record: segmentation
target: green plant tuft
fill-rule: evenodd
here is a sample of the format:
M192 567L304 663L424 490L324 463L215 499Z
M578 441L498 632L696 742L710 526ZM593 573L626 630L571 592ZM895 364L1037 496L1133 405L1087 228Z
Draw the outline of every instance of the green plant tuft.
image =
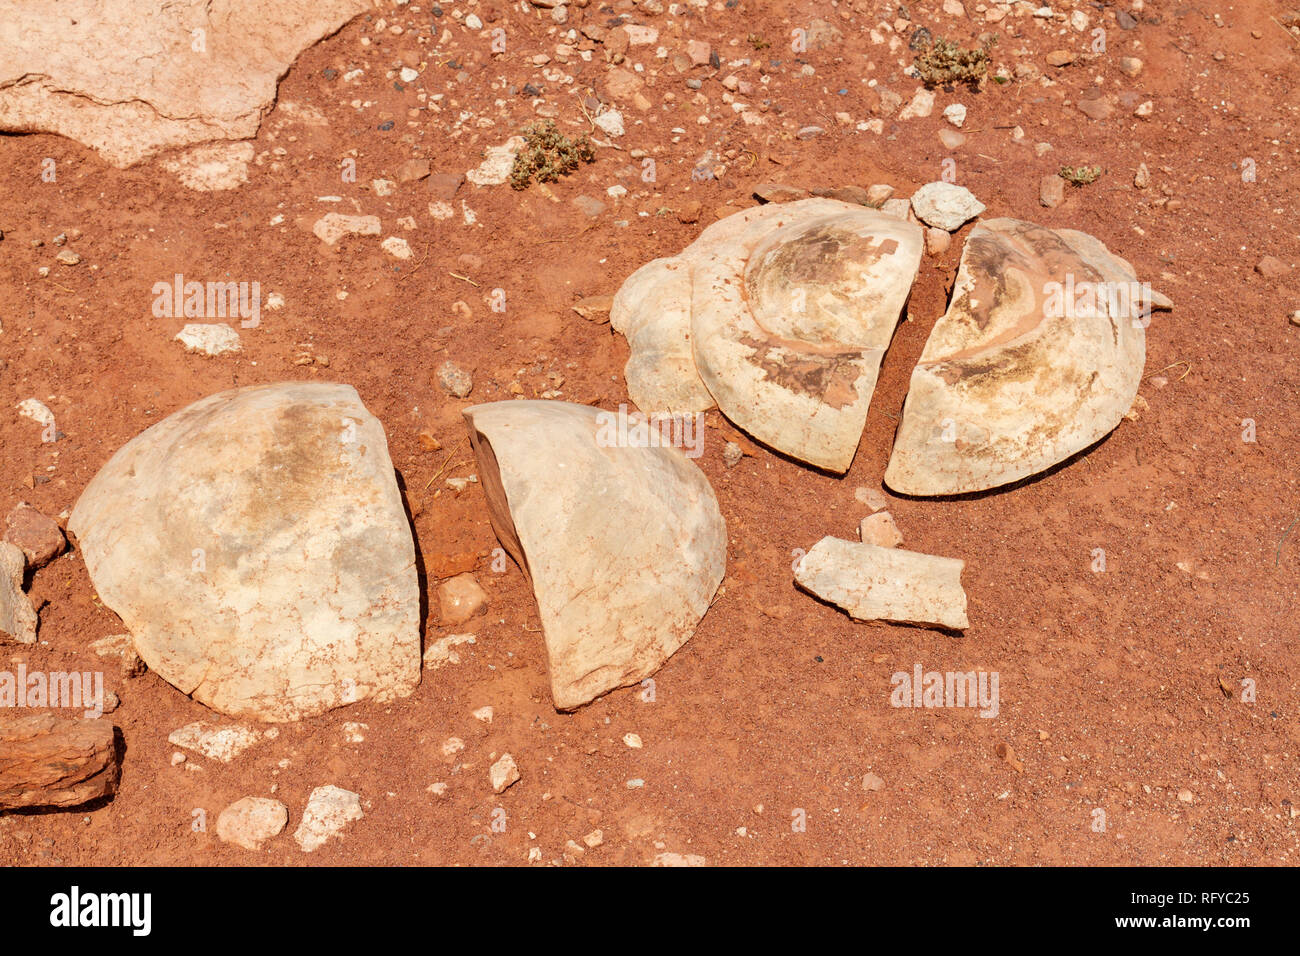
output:
M527 126L523 131L526 143L515 158L510 177L510 185L517 190L525 189L533 181L545 183L557 181L560 177L576 170L581 163L592 163L595 159L595 152L586 133L573 140L560 133L551 119Z

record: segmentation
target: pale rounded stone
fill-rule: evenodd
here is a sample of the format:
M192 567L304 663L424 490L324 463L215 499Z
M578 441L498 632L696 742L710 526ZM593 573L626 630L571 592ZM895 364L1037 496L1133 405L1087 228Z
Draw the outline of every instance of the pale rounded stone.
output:
M214 5L203 0L145 4L124 0L63 0L55 18L38 5L8 3L0 21L0 131L49 132L67 136L91 148L113 166L128 167L163 150L220 139L241 140L256 136L263 115L274 105L278 81L302 50L370 8L369 0L285 0L272 4L240 0Z
M487 595L472 574L465 573L449 579L438 586L437 593L441 620L444 625L455 626L466 622L485 609L487 602Z
M217 836L224 842L234 844L248 850L258 850L264 842L273 838L283 831L288 821L288 808L278 800L256 797L246 797L225 808L218 817L216 828Z
M205 398L156 424L119 450L85 489L69 521L97 592L123 619L148 667L186 694L222 713L271 721L295 720L363 699L389 700L412 692L420 673L419 592L412 538L382 428L349 385L286 383L236 389Z
M174 339L184 345L187 351L214 357L229 353L242 351L240 335L229 325L222 323L191 323L184 326Z
M531 580L547 647L553 700L557 709L571 710L617 687L633 685L654 672L691 637L723 577L727 533L715 496L702 472L677 447L648 447L632 430L620 435L615 414L569 403L515 400L469 407L465 412L494 531Z
M367 236L381 234L381 223L379 217L371 215L349 215L334 213L328 213L316 222L313 227L313 233L323 241L330 245L337 243L343 236L351 234Z
M343 831L350 822L361 819L364 815L359 795L332 785L314 788L309 798L299 825L292 836L304 852L313 852L326 844L331 838L342 839Z
M703 411L716 402L726 416L761 442L816 466L840 472L848 469L860 438L880 364L919 266L922 249L921 229L870 208L830 199L814 198L745 209L710 226L680 256L653 261L633 275L615 298L610 326L627 334L633 352L626 369L630 396L644 412Z
M983 213L986 207L976 199L967 188L952 183L937 181L922 186L912 195L911 204L917 217L927 225L944 229L950 232L955 231L968 221Z
M960 494L1004 485L1041 471L1091 445L1115 427L1134 402L1145 359L1145 303L1160 304L1161 296L1138 284L1131 266L1089 235L1072 230L1053 230L1014 219L993 219L977 225L966 242L948 310L936 323L913 374L884 482L895 492L918 495Z
M520 773L512 756L506 752L489 768L489 776L493 791L499 794L520 780Z

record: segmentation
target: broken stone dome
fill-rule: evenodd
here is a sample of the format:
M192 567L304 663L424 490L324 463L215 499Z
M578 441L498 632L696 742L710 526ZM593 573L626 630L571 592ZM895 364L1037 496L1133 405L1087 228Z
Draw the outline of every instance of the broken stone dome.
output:
M567 402L514 400L472 406L464 411L494 529L501 542L529 578L536 600L546 643L553 700L558 710L571 710L611 690L639 682L655 671L694 634L724 576L727 531L714 494L702 471L677 448L619 439L625 433L608 425L617 414Z
M1055 230L1005 217L978 223L967 239L948 309L935 325L914 371L884 481L896 493L931 496L972 492L1002 486L1042 471L1091 445L1116 427L1136 396L1145 362L1145 331L1150 309L1168 302L1137 280L1133 268L1093 237L1071 229Z
M812 465L841 474L849 468L861 436L880 365L916 277L923 249L922 228L866 207L830 199L815 198L748 209L712 224L678 256L652 261L632 275L614 297L610 326L627 336L632 353L625 372L633 403L648 414L702 411L713 406L759 441Z
M348 385L293 382L237 388L202 399L152 426L118 450L85 488L69 519L97 595L124 620L139 655L153 671L184 693L224 714L270 721L296 720L364 699L384 701L408 695L420 679L420 596L412 535L382 427Z

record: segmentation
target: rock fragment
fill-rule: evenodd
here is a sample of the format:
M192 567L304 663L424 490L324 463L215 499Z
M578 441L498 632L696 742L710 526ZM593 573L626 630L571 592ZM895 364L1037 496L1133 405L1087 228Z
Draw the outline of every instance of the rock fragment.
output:
M563 402L519 400L472 406L464 412L496 535L530 580L537 603L548 654L552 697L557 710L571 710L613 689L635 683L653 673L690 638L721 581L725 563L725 526L709 481L684 453L621 414Z
M259 850L263 844L283 831L288 821L288 808L278 800L250 796L239 800L224 809L218 817L215 829L220 840L254 851Z
M382 428L351 386L293 382L239 388L202 399L151 427L121 448L87 486L68 520L97 592L131 630L137 652L156 674L213 709L232 716L275 721L300 719L362 699L390 700L409 694L420 680L420 601L412 535Z
M66 546L64 535L56 522L25 502L19 502L5 518L4 541L17 546L22 550L27 566L33 570L43 567L60 554Z
M487 605L487 595L473 575L466 573L451 578L438 586L437 595L441 621L443 625L457 626L466 622L485 610Z
M935 181L920 187L911 198L912 207L917 217L927 225L944 229L953 233L968 221L982 214L987 208L976 199L968 189L949 182Z
M219 725L203 721L197 721L180 728L169 735L168 742L175 746L194 751L222 763L229 763L249 748L263 741L265 734L250 727L237 724Z
M184 346L187 352L202 354L212 357L241 351L242 347L239 334L229 325L222 323L189 323L173 338Z
M489 775L492 788L495 793L500 794L520 780L520 773L512 756L507 752L490 766Z
M827 537L821 540L801 558L795 569L796 583L814 595L840 607L858 621L886 620L943 627L957 631L967 627L966 597L959 581L964 561Z
M6 542L0 542L0 643L34 644L37 638L38 616L29 599L22 589L26 563L23 551L16 545Z
M366 236L381 234L381 223L379 217L371 215L348 215L330 212L317 221L313 227L313 233L320 239L330 245L334 245L346 235L359 235Z
M294 833L293 838L304 852L313 852L323 846L331 839L342 839L344 830L349 823L361 819L364 815L359 794L331 785L314 788L310 795L299 825Z
M0 714L0 811L21 808L50 807L70 808L111 795L116 791L119 775L116 728L107 720L62 717L52 713L36 713L11 716L6 707ZM5 698L0 688L0 702Z

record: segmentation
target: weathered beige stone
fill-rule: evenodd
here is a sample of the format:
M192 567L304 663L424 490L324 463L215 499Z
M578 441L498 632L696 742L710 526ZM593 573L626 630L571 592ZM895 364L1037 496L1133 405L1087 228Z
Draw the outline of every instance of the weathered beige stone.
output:
M863 206L829 199L815 198L743 210L710 226L679 256L653 262L635 273L616 298L610 325L627 333L633 352L627 371L630 395L643 411L704 410L714 401L727 417L765 444L819 467L842 473L848 469L860 439L879 366L918 270L924 241L920 228Z
M1138 284L1131 266L1088 235L1072 230L1052 230L1016 219L994 219L977 224L967 240L948 310L937 322L914 371L884 482L894 491L914 495L958 494L997 487L1039 472L1096 442L1116 426L1135 399L1144 364L1146 303L1160 307L1163 298Z
M26 562L21 548L8 542L0 541L0 644L11 643L34 644L37 636L38 617L28 597L22 590Z
M225 714L274 721L294 720L362 699L389 700L412 692L420 674L419 591L412 538L382 428L349 385L284 383L235 389L203 399L157 423L118 451L87 486L69 520L98 595L122 617L148 667L186 694Z
M220 840L254 851L260 849L262 844L282 832L288 821L288 808L278 800L250 796L239 800L224 809L217 819L216 831Z
M887 620L918 624L937 625L956 630L967 628L966 597L960 583L964 561L826 536L801 558L795 569L795 578L798 584L813 594L840 607L856 620Z
M553 700L558 710L571 710L613 689L635 683L655 672L694 632L724 575L726 527L705 475L677 448L620 445L616 429L597 409L562 402L510 401L472 406L465 413L495 533L531 580L547 645Z
M28 0L0 0L0 131L57 133L87 145L118 168L133 165L163 150L216 140L247 140L256 135L262 118L274 104L278 82L301 52L370 7L368 0L284 0L271 4L245 0L180 0L157 4L126 0L61 0L56 12Z

